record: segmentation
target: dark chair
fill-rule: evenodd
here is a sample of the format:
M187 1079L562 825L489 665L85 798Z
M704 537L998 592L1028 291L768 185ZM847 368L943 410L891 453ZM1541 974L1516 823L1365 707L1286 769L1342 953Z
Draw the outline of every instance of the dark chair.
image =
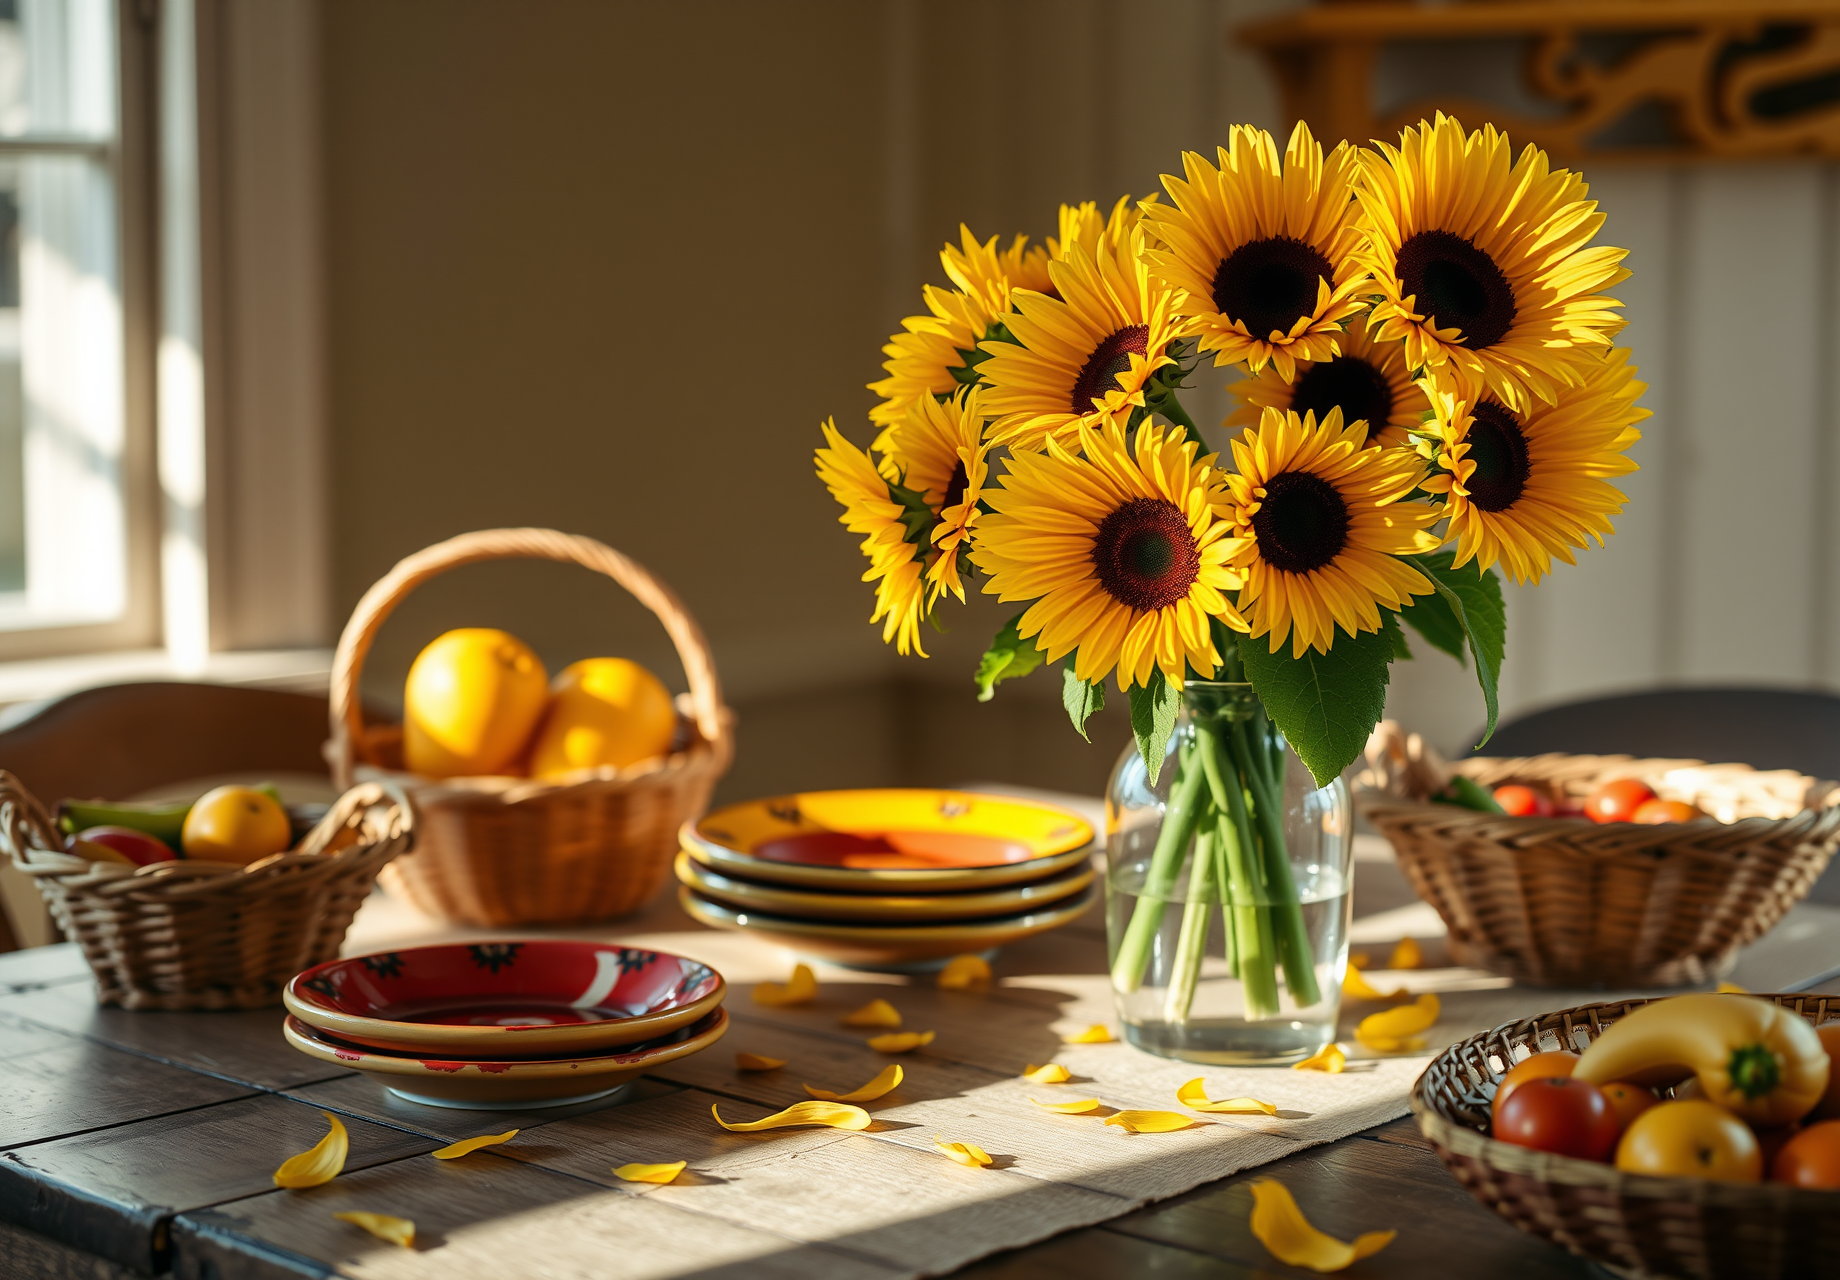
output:
M123 798L194 779L263 773L328 775L328 768L319 750L328 733L328 697L275 690L179 682L147 682L91 688L32 707L13 708L7 718L13 722L0 733L0 768L12 772L48 806L66 797ZM0 952L19 945L0 909Z
M1493 756L1523 756L1552 752L1695 758L1714 763L1744 763L1760 769L1792 769L1821 779L1840 779L1840 696L1819 692L1769 688L1678 687L1579 701L1533 713L1501 725L1483 751ZM1840 906L1840 862L1837 858L1810 895L1811 901Z

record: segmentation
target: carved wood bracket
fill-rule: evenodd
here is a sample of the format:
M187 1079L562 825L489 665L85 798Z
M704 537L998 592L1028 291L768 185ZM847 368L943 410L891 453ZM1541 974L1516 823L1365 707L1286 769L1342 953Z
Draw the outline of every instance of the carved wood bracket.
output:
M1840 155L1840 0L1480 0L1432 5L1380 0L1323 4L1241 28L1241 39L1262 52L1275 73L1290 117L1305 119L1323 140L1388 138L1440 108L1473 128L1487 121L1509 132L1516 144L1536 143L1562 162L1589 156L1721 157L1796 154ZM1519 45L1522 89L1549 109L1537 114L1483 98L1433 90L1392 110L1376 108L1375 75L1378 62L1389 47L1448 44L1453 59L1480 40Z

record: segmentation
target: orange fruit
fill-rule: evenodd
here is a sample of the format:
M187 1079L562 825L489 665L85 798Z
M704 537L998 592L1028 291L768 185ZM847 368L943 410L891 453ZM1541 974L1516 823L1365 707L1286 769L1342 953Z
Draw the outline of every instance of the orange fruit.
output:
M1642 1113L1657 1104L1658 1100L1655 1094L1645 1087L1625 1082L1611 1082L1600 1087L1602 1091L1616 1113L1621 1127L1626 1128Z
M1824 1189L1840 1189L1840 1120L1828 1120L1809 1126L1793 1136L1777 1153L1771 1165L1770 1175L1773 1180L1805 1188Z
M446 632L422 650L409 671L404 696L404 760L411 772L433 778L489 775L514 771L548 702L548 675L541 660L520 640L504 631L487 628L464 628Z
M1655 798L1646 801L1636 808L1629 820L1635 824L1653 825L1686 823L1705 818L1705 814L1692 805L1685 802Z
M181 839L186 858L245 865L291 847L291 826L284 808L266 792L243 786L226 786L209 791L193 804L184 821Z
M1733 1182L1756 1182L1762 1177L1762 1161L1758 1141L1746 1123L1707 1100L1665 1101L1641 1113L1623 1134L1616 1151L1615 1166L1619 1171L1662 1176L1694 1177Z
M677 715L669 693L656 676L642 666L624 658L593 658L573 663L556 677L547 713L535 739L530 764L531 776L541 778L607 766L620 768L665 754L676 730Z
M1815 1028L1830 1059L1830 1071L1826 1091L1809 1116L1809 1121L1840 1118L1840 1020Z

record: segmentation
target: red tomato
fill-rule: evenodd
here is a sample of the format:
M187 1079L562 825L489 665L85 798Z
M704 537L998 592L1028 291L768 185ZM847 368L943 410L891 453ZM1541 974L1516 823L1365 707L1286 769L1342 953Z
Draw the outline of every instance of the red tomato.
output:
M1693 805L1683 802L1656 798L1645 801L1634 811L1629 820L1638 824L1656 825L1691 822L1707 816Z
M1570 1076L1580 1055L1566 1051L1548 1051L1534 1054L1516 1064L1504 1075L1497 1088L1492 1105L1497 1112L1513 1091L1528 1081L1541 1078Z
M1495 789L1493 797L1506 813L1512 816L1528 816L1547 817L1554 813L1552 802L1543 794L1529 787L1517 784L1509 784Z
M1514 1090L1505 1102L1494 1110L1493 1133L1500 1140L1561 1155L1597 1161L1606 1160L1616 1146L1623 1129L1615 1109L1596 1085L1567 1076L1532 1079Z
M144 865L176 859L177 855L170 847L156 837L127 827L106 825L92 827L77 833L74 839L87 841L115 850L136 865Z
M1597 788L1585 802L1584 814L1596 823L1625 822L1631 821L1635 812L1644 803L1655 798L1652 790L1638 779L1626 778L1608 782Z
M1840 1121L1823 1121L1800 1131L1782 1146L1769 1166L1771 1179L1801 1187L1819 1189L1840 1189Z

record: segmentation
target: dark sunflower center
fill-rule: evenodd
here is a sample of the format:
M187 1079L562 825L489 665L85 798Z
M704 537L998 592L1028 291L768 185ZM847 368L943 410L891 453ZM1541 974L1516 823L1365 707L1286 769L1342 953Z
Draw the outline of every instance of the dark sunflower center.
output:
M1101 587L1117 601L1135 610L1152 611L1180 602L1199 575L1200 557L1198 546L1181 509L1166 500L1139 497L1113 510L1102 522L1094 540L1092 558Z
M1324 478L1309 472L1287 471L1272 477L1264 486L1266 493L1258 511L1251 517L1260 557L1274 568L1296 574L1307 574L1331 563L1347 544L1350 520L1347 505L1337 490Z
M1484 511L1497 512L1508 509L1522 496L1530 475L1530 458L1526 437L1515 415L1503 406L1487 400L1476 407L1466 435L1468 446L1467 459L1475 463L1475 468L1466 484L1470 501Z
M945 488L941 504L942 511L959 505L963 500L965 490L968 484L968 478L962 458L955 466Z
M1148 325L1133 325L1118 330L1103 340L1093 352L1082 368L1073 387L1071 398L1072 411L1079 415L1093 412L1093 402L1110 392L1121 388L1119 377L1131 368L1131 355L1147 355Z
M1291 237L1279 236L1245 243L1220 262L1213 281L1212 296L1218 310L1231 321L1242 321L1253 338L1266 339L1274 330L1288 334L1297 320L1315 311L1319 279L1332 279L1333 265L1311 245Z
M1392 390L1384 374L1367 360L1352 356L1339 356L1328 361L1306 366L1294 385L1291 408L1300 415L1313 411L1319 424L1332 408L1341 408L1344 425L1360 420L1368 423L1370 439L1385 427L1393 411L1394 399Z
M1513 289L1494 260L1467 239L1445 230L1417 232L1402 244L1396 262L1405 293L1416 298L1416 312L1431 317L1439 328L1459 327L1464 345L1472 349L1488 348L1505 338L1517 314Z

